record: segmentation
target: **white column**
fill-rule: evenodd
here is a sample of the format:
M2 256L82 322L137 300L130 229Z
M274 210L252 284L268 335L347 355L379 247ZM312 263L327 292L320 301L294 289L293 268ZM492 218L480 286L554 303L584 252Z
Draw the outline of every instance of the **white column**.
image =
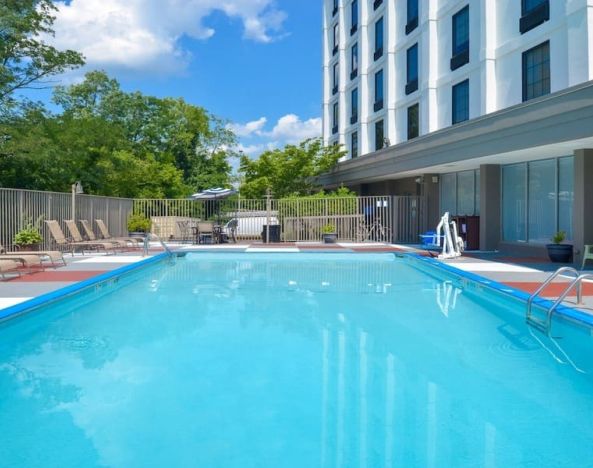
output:
M471 96L481 96L479 111L480 116L498 110L497 97L496 54L495 52L498 46L497 41L497 22L492 19L497 17L496 0L482 0L479 5L480 9L480 55L479 59L481 64L480 69L481 76L480 85L480 93L471 93L471 83L470 86L470 92ZM472 115L472 107L470 99L470 118L478 117L478 115Z
M360 124L359 138L360 150L361 155L367 154L373 147L372 143L373 133L370 128L369 120L371 112L373 95L372 96L373 86L372 78L368 74L368 69L370 61L369 56L372 52L369 45L369 31L368 24L369 8L368 1L364 0L359 0L360 15L359 22L359 38L358 42L359 54L359 78L360 114L359 118Z
M438 129L438 112L437 89L437 81L439 76L438 57L438 44L439 42L437 24L437 2L428 2L428 23L422 38L424 44L420 44L419 83L419 87L420 91L423 95L421 99L420 110L420 135L434 131ZM423 93L424 86L426 91Z

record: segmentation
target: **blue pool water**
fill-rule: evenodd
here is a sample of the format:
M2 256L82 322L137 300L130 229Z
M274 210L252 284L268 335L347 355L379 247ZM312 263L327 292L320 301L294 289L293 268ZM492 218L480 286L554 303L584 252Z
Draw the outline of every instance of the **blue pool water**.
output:
M554 322L555 343L524 324L524 306L458 282L455 278L389 254L197 254L189 255L173 264L163 263L122 278L118 283L98 288L0 325L0 466L15 467L153 467L330 467L341 466L498 467L593 466L593 339L589 330Z

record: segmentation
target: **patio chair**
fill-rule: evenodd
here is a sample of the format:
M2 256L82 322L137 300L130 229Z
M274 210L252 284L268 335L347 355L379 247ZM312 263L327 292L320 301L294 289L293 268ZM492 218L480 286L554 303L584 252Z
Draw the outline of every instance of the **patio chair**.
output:
M108 248L105 244L107 243L95 242L86 242L74 241L66 238L61 228L56 220L46 220L45 222L49 228L51 236L57 245L69 250L74 256L75 249L80 248L84 256L85 247L90 250L104 249L107 254L108 250L115 254L115 251L111 243Z
M26 260L30 257L32 257L32 262L35 263L35 258L37 258L41 261L42 267L44 267L43 260L49 259L52 267L57 269L57 266L66 266L66 262L61 251L21 251L15 250L7 251L0 243L0 258L4 259L15 258L19 259L23 258Z
M112 237L104 221L100 219L95 219L95 221L103 239L107 241L120 241L127 242L134 246L139 248L143 242L143 238L127 237Z
M586 261L589 260L593 260L593 244L589 245L584 245L583 258L581 268L581 270L583 270L585 266Z
M13 273L21 276L22 263L14 260L0 260L0 275L4 281L6 278L5 274L9 273Z
M86 236L89 241L98 241L98 240L93 231L90 222L87 220L82 220L81 218L80 222L85 232ZM124 248L128 246L128 242L124 240L118 240L112 239L107 242L112 243L119 248ZM134 246L138 245L135 241Z
M103 241L85 241L80 232L74 220L64 220L67 228L70 233L71 237L75 242L80 243L86 243L96 247L103 248L106 252L109 248L115 252L115 248L122 247L118 243L111 241L107 242Z
M190 224L190 221L186 220L180 220L176 221L179 231L180 235L180 239L179 240L183 243L190 241L191 241L192 233L192 228Z
M238 220L237 218L233 218L225 225L222 231L224 235L228 238L232 239L233 243L237 242L236 236L236 232L238 227Z
M215 234L214 224L211 222L197 222L197 239L199 244L213 243L216 241Z

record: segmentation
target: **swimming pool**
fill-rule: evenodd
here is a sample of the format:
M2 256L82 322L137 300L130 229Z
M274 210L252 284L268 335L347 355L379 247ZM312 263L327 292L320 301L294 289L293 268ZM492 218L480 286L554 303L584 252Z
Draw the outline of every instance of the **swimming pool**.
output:
M524 324L524 304L481 288L413 259L402 259L389 254L198 254L154 265L4 323L0 327L0 466L235 466L239 467L390 466L587 466L593 462L593 379L593 340L590 330L557 320L553 327L562 351L550 340Z

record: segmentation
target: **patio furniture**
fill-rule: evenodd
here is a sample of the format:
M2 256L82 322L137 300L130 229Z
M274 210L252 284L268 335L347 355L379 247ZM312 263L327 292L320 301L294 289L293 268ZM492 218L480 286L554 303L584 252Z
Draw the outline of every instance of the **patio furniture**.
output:
M238 219L236 218L232 218L222 229L222 233L227 236L227 240L228 238L232 239L233 243L237 242L236 234L238 227Z
M7 278L4 276L8 273L14 273L20 276L21 272L22 263L14 260L0 260L0 275L3 279Z
M50 231L50 233L56 244L69 250L74 256L75 249L80 248L84 256L85 247L89 250L94 250L103 249L107 254L110 250L115 255L115 250L113 244L102 242L88 242L72 240L66 238L60 226L56 220L47 220L45 221ZM70 224L74 222L70 220ZM75 224L73 228L76 228Z
M581 268L581 270L583 270L585 266L586 261L589 260L593 260L593 244L589 245L585 245L584 247L583 258Z
M216 243L217 239L214 223L210 222L198 222L196 229L196 242L199 244L207 244Z
M108 228L103 220L99 219L94 219L98 227L102 237L105 241L112 242L126 242L130 244L135 247L140 248L143 242L143 238L131 237L112 237L109 232Z
M112 243L119 248L133 247L140 248L140 244L131 238L118 238L116 239L109 239L108 242ZM86 234L87 239L90 241L98 241L97 237L96 237L89 221L80 219L80 221Z
M66 262L61 251L21 251L15 250L7 251L0 243L0 257L4 259L15 258L20 259L26 257L34 257L38 258L41 262L43 267L43 260L47 258L51 261L51 266L55 268L58 266L58 262L65 266Z
M179 239L183 243L187 242L191 242L193 232L192 231L193 225L192 221L188 220L178 220L177 223L178 229L180 234Z

